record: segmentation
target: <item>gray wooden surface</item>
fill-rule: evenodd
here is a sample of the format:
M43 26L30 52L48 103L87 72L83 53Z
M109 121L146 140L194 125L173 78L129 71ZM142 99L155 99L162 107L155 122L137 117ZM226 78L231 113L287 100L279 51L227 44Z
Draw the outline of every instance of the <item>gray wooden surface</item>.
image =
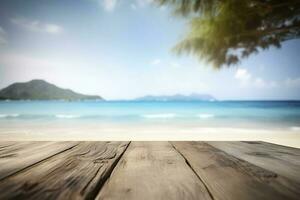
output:
M109 176L114 165L127 146L128 142L81 142L73 148L47 160L22 172L8 178L4 181L0 181L0 199L4 199L8 198L12 199L16 198L25 199L85 199L98 193L98 191L103 183L102 179ZM42 152L35 152L36 155Z
M268 143L255 141L251 142L87 142L15 142L0 142L0 199L110 199L114 200L145 199L224 199L299 199L300 193L300 150Z
M300 172L299 168L300 164L300 149L296 149L294 148L277 145L263 142L253 142L209 142L207 143L223 151L236 157L244 160L254 164L263 168L265 168L275 172L276 173L298 182L300 184Z
M183 157L167 142L133 142L110 177L110 179L102 189L97 199L128 200L132 199L135 200L150 200L154 199L158 200L171 199L211 199L210 195L202 182L188 166Z
M27 167L29 167L43 160L60 153L69 149L75 146L79 142L0 142L0 180Z
M275 199L298 199L300 195L300 185L291 181L288 179L267 169L262 168L254 165L241 159L239 159L208 144L203 142L172 142L175 148L185 157L187 161L203 181L215 198L216 199Z

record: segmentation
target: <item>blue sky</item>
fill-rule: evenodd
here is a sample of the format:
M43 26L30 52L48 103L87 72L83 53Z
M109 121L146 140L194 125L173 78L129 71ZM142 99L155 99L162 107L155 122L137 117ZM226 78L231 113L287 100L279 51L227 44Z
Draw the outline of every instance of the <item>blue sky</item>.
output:
M107 99L128 99L149 94L156 95L163 95L199 93L208 93L219 99L300 99L300 40L292 40L285 43L281 49L271 49L253 56L245 60L238 66L217 71L212 69L209 64L189 56L177 56L171 53L171 49L184 35L187 30L187 20L172 16L170 10L164 6L160 8L152 4L150 0L129 0L125 1L115 0L25 0L2 0L0 8L0 89L14 82L21 82L33 79L44 79L65 88L70 88L81 93L92 94L98 94Z

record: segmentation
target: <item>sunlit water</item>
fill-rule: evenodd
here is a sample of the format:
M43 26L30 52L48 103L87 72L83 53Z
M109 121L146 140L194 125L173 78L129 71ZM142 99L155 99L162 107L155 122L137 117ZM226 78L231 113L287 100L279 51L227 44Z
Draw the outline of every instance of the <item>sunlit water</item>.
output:
M150 139L163 138L167 135L166 139L173 138L168 136L176 135L176 139L180 139L184 138L189 139L188 134L209 136L211 130L222 130L221 137L225 137L228 132L234 132L238 135L243 130L257 130L290 131L299 133L300 129L300 101L225 101L203 102L136 102L116 101L112 102L90 101L67 102L63 101L0 101L0 139L11 138L10 136L17 137L28 134L41 134L45 137L55 136L55 137L68 135L70 140L74 136L81 138L88 135L90 140L100 135L108 137L117 133L119 138L123 134L132 134L129 136L139 138L143 134L149 136Z

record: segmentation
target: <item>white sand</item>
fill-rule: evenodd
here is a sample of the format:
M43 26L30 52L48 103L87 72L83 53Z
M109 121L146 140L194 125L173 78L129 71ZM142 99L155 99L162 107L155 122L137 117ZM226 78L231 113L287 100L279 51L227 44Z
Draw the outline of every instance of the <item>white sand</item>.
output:
M22 125L18 126L14 126L0 127L0 140L4 141L37 140L37 141L44 140L103 140L110 141L121 140L142 141L140 140L149 141L170 140L185 141L189 140L210 141L264 141L278 144L288 146L300 148L300 129L296 127L288 129L273 129L253 128L249 129L243 128L215 127L205 127L174 125L171 126L166 124L164 125L118 125L104 124L106 125L92 124L83 126L79 124L72 124L70 125L44 125L26 126Z

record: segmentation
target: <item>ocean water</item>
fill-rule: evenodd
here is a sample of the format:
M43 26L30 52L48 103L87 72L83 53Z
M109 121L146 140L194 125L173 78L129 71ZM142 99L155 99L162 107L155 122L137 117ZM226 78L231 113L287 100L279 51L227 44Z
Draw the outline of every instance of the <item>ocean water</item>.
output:
M105 102L97 101L78 101L74 102L58 101L0 101L0 127L9 127L25 125L46 126L50 124L54 126L57 124L79 125L84 126L85 124L94 125L104 124L121 125L146 125L152 124L172 126L179 125L205 127L229 127L252 128L268 128L293 129L298 130L300 126L300 101L225 101L203 102L146 102L112 101Z

